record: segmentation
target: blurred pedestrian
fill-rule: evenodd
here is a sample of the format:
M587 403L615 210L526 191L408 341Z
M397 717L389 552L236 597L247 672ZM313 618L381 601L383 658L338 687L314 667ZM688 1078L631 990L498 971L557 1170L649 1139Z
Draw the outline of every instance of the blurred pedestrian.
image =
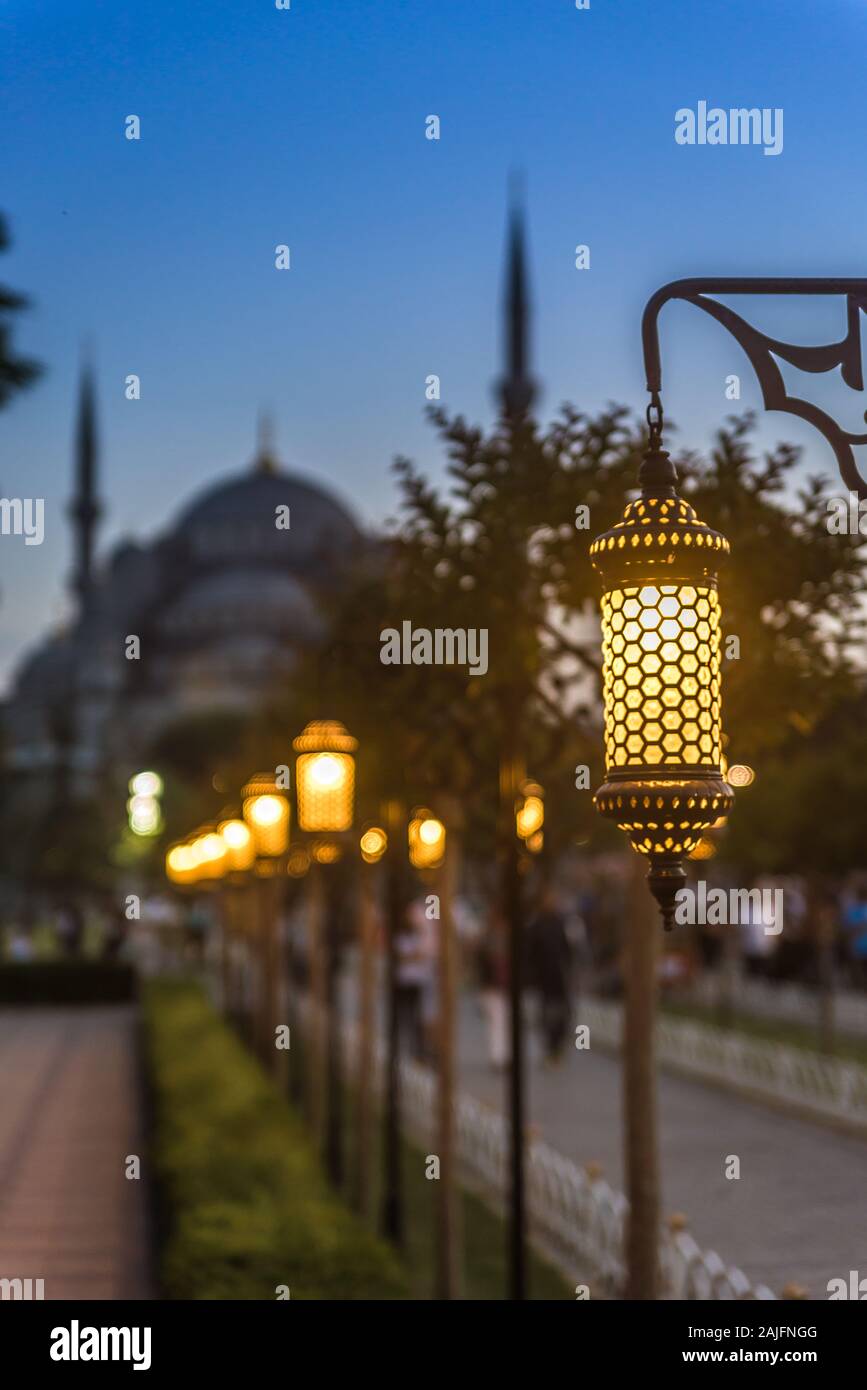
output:
M505 925L499 913L494 913L478 947L476 961L481 1006L485 1019L488 1060L491 1067L497 1070L507 1068L509 1061L509 975Z
M863 987L867 982L867 887L861 885L856 890L854 898L846 905L843 915L843 927L848 946L848 952L856 982Z
M72 899L61 904L57 912L54 926L55 936L62 954L69 956L77 956L81 951L84 933L84 918L80 905Z
M398 932L395 941L397 959L396 978L396 1002L399 1036L402 1049L406 1048L414 1059L420 1061L426 1058L426 1044L423 1011L423 997L430 984L429 962L413 915L409 911Z
M11 927L8 942L8 951L9 959L15 963L26 963L32 961L35 957L35 952L31 929L26 922L17 922Z
M571 974L571 949L566 927L565 915L560 908L556 894L549 885L543 889L536 915L530 921L528 929L531 977L539 996L539 1014L546 1062L551 1066L562 1057L568 1033L571 1010L570 990Z
M129 925L124 909L119 906L112 905L109 909L108 923L102 940L102 957L107 960L115 960L120 954L128 935Z

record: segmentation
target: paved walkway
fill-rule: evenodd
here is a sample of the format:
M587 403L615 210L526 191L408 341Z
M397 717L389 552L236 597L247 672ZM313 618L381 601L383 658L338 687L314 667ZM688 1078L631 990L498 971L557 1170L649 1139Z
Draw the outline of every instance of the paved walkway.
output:
M45 1299L150 1299L149 1236L144 1182L125 1178L127 1154L144 1157L135 1044L135 1012L130 1006L129 1007L0 1009L0 1278L45 1279Z
M812 1298L825 1298L827 1281L856 1269L867 1277L867 1139L849 1136L700 1083L663 1073L659 1078L659 1124L664 1213L685 1212L692 1235L703 1249L715 1249L726 1263L739 1265L753 1282L765 1282L778 1294L789 1280L806 1285ZM621 1066L618 1058L598 1050L569 1050L557 1070L546 1070L531 1039L528 1078L530 1118L539 1136L563 1154L582 1163L598 1159L610 1184L623 1190ZM486 1067L483 1025L472 997L465 995L460 1004L458 1086L499 1108L503 1105L505 1080ZM725 1179L726 1156L740 1157L740 1179Z

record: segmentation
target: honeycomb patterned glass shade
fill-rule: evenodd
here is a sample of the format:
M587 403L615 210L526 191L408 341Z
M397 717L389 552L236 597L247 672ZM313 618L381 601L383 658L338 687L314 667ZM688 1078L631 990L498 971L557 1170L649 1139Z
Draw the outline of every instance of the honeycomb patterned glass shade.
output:
M355 760L353 754L359 744L340 721L332 720L311 721L293 741L293 747L299 755L296 766L298 818L300 828L305 831L339 833L351 830L354 817L355 787Z
M598 811L627 832L634 848L650 859L650 885L670 926L675 894L686 878L682 860L699 846L705 831L725 817L733 804L733 793L724 776L721 716L721 615L715 568L729 553L728 541L698 518L693 508L668 487L661 487L628 504L620 521L591 545L591 561L603 577L602 619L606 778L593 799Z
M647 769L655 766L705 768L718 773L721 769L720 686L720 609L715 587L665 584L618 588L605 593L602 603L603 655L603 690L605 705L605 743L607 770Z
M259 859L273 859L282 856L287 850L289 842L290 814L289 802L273 773L261 773L253 777L242 790L242 809L244 821L250 829L255 847L255 856Z

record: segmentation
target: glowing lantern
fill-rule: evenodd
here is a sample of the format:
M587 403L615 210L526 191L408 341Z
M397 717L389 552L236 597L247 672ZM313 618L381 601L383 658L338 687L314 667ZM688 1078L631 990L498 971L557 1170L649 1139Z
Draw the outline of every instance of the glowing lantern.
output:
M354 814L355 764L353 754L357 748L357 742L338 721L311 721L292 744L299 755L296 768L299 827L304 831L340 833L351 830Z
M275 859L283 855L288 848L289 838L290 806L273 773L263 773L253 776L242 790L243 818L251 833L256 859Z
M692 854L708 829L730 812L734 794L724 775L721 726L720 615L716 569L729 552L728 540L705 524L673 488L677 477L666 453L653 447L646 456L640 473L641 498L628 504L621 521L593 542L589 555L603 579L602 613L606 780L593 797L597 810L627 832L634 848L650 859L648 882L659 904L667 930L672 926L676 894L685 882L684 857Z
M222 878L226 870L227 849L223 838L211 827L204 827L202 831L193 839L192 852L196 860L196 880L207 881Z
M256 855L256 848L253 834L246 823L239 819L231 819L222 822L217 829L224 842L226 849L226 867L229 872L246 872L254 866Z
M542 787L533 782L526 782L522 788L523 799L516 811L516 827L517 835L528 844L541 832L544 821L544 793Z
M446 836L445 825L426 810L420 808L414 812L408 827L408 841L410 862L414 867L422 869L438 867L442 862L445 854Z
M167 876L170 881L179 885L187 885L195 882L198 875L199 860L192 847L189 843L180 843L170 847L166 855L165 866Z

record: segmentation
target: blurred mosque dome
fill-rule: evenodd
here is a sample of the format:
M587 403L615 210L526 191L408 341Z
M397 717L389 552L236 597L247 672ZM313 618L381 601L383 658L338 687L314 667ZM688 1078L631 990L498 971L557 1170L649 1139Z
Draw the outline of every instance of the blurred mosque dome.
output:
M70 511L75 554L71 586L76 596L76 616L61 634L49 637L23 660L1 715L5 769L17 780L11 788L29 802L49 794L54 772L71 781L77 794L88 795L108 768L114 780L143 765L155 740L169 727L212 712L251 713L288 682L301 652L321 644L328 634L323 600L341 584L354 561L374 550L376 542L362 533L349 509L324 487L279 467L269 441L262 434L252 466L213 484L188 501L153 542L124 539L99 563L93 545L102 507L97 495L97 447L93 383L87 371L82 376L76 444L75 489ZM132 634L140 639L140 659L126 659L127 640Z

